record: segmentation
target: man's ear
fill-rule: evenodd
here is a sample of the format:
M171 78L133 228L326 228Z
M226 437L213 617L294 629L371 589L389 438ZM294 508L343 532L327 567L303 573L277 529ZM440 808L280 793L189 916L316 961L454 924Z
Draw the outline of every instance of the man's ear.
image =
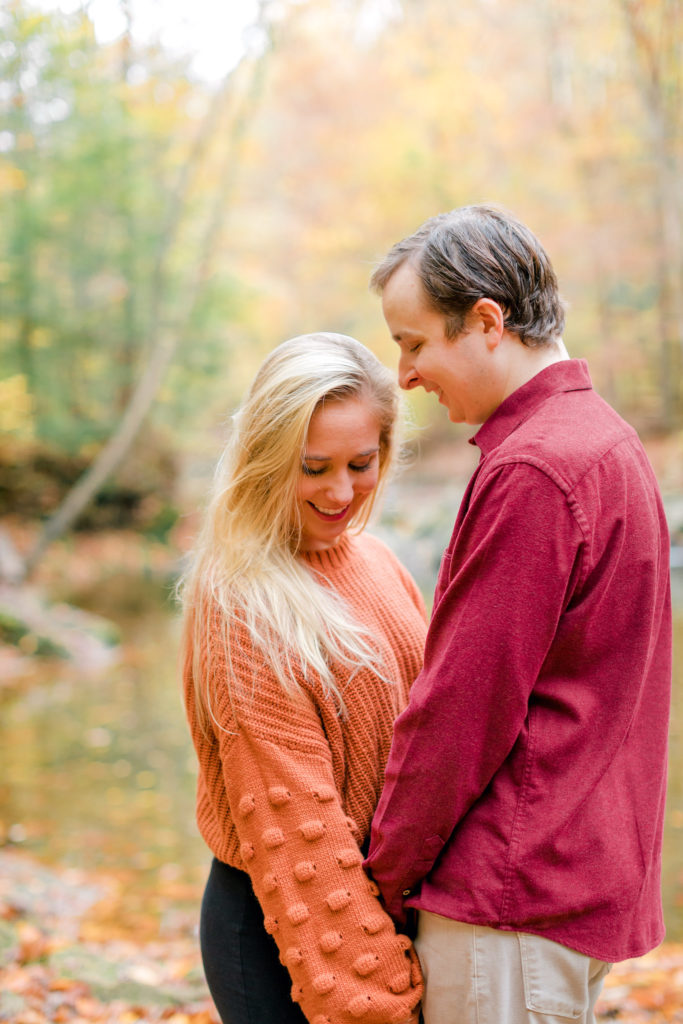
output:
M499 303L492 299L484 297L476 301L469 314L475 318L485 336L487 345L493 349L500 343L505 329L505 314Z

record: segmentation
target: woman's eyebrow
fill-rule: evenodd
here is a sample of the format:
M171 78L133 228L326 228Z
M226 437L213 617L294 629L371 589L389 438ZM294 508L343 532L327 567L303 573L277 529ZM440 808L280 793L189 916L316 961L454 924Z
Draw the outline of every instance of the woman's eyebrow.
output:
M331 456L316 455L305 453L303 458L307 461L313 461L320 462L331 461ZM379 446L377 446L367 450L356 454L351 458L364 458L376 453L379 451Z

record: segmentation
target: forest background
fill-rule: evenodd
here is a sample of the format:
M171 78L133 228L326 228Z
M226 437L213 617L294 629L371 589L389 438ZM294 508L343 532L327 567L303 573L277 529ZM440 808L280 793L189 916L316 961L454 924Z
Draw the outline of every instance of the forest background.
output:
M165 45L162 28L171 5L140 0L107 0L121 23L115 38L102 39L94 3L65 14L54 4L8 0L0 11L0 690L5 771L0 782L0 964L4 964L0 1016L20 1022L210 1016L192 937L206 859L192 822L193 765L175 684L177 617L171 596L230 414L265 353L287 336L319 329L352 333L393 367L396 354L367 281L375 259L427 217L465 203L489 201L504 205L532 227L552 256L569 309L566 342L571 355L588 358L595 386L641 433L661 482L673 537L672 576L679 610L683 605L683 142L682 110L683 13L681 0L466 0L260 0L244 30L228 29L224 66L202 74L190 48ZM447 424L442 409L419 394L410 398L415 459L396 484L379 526L430 595L440 554L474 458L466 430ZM678 611L672 784L667 822L666 900L671 941L648 966L617 975L602 1013L621 1020L683 1020L683 906L680 618ZM151 10L160 31L139 30Z

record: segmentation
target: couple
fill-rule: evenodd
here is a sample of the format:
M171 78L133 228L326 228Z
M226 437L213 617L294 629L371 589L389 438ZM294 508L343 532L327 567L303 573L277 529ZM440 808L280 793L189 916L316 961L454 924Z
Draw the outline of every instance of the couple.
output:
M201 948L209 987L224 1024L403 1024L490 1024L592 1022L594 1003L611 962L642 954L661 941L660 862L671 663L671 628L667 531L657 484L635 432L593 392L585 362L569 359L561 339L564 315L553 269L540 243L526 227L496 208L476 206L437 216L391 249L372 277L399 353L398 384L435 392L453 421L481 425L473 439L482 455L463 499L439 573L430 625L414 581L384 544L362 530L390 470L397 450L397 396L391 375L362 344L341 335L315 334L286 341L266 359L234 421L185 588L185 692L188 717L199 761L198 824L214 856L201 913Z

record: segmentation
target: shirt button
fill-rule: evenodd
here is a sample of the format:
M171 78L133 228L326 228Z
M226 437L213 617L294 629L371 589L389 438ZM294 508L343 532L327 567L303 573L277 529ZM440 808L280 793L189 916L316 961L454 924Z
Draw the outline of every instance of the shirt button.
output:
M404 889L402 895L404 896L408 896L411 894L411 890L410 889L406 889L405 891Z

